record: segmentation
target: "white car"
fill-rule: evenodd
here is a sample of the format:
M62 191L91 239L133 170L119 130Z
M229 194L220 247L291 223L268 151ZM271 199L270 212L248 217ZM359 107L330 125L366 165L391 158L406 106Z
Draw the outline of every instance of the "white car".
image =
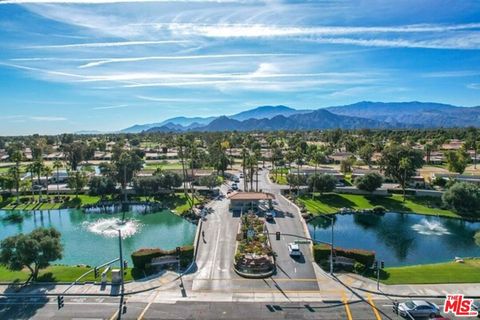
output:
M302 253L299 248L298 244L294 243L289 243L288 245L289 255L293 257L298 257L302 255Z

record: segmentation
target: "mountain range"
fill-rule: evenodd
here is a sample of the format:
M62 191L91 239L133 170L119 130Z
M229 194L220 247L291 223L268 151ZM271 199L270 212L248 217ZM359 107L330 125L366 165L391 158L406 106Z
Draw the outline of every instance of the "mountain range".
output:
M210 117L179 117L167 119L163 122L132 126L121 131L127 133L150 132L212 131L222 131L279 130L306 130L340 128L345 129L372 128L423 128L480 126L480 107L460 107L446 104L423 102L372 102L364 101L349 105L331 107L314 110L306 109L300 110L281 105L277 106L263 106L228 116Z

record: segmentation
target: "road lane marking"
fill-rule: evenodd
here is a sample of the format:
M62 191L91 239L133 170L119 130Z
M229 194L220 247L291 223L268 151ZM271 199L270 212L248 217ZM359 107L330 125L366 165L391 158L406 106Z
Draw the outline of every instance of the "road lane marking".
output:
M143 310L139 316L138 316L137 320L142 320L145 314L152 304L153 304L160 293L162 291L158 291L155 295Z
M370 305L371 306L377 320L382 320L382 319L373 301L371 294L368 294L368 301Z
M212 262L211 267L209 278L212 278L217 255L219 244L220 233L220 229L217 230L217 235L215 243L215 247L214 254L213 258L211 262Z
M344 291L342 293L342 301L344 305L348 320L352 320L351 310L350 309L346 295Z

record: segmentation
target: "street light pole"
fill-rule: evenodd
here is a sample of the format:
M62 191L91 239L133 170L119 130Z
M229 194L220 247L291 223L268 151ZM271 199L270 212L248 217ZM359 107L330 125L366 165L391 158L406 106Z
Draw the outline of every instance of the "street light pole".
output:
M333 254L334 256L334 220L333 218L329 218L331 219L331 249L330 266L330 274L333 275L334 271Z
M121 319L123 303L124 299L124 263L123 259L122 242L121 231L122 230L118 229L119 241L119 256L120 260L121 280L121 292L119 308L118 315L118 319Z

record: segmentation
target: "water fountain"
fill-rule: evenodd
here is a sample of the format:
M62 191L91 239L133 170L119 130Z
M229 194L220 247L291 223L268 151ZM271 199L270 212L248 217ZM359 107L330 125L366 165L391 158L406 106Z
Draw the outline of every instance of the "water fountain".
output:
M87 221L83 223L84 228L90 232L108 237L110 238L118 236L118 230L121 230L122 238L127 238L132 236L139 232L142 226L140 222L134 219L124 220L117 218L106 218L104 219L99 219L95 221L91 222Z
M450 234L450 233L447 228L444 227L441 222L435 221L429 221L426 219L422 219L419 224L414 224L411 228L416 231L420 234L427 235L435 235L439 236L443 235Z

